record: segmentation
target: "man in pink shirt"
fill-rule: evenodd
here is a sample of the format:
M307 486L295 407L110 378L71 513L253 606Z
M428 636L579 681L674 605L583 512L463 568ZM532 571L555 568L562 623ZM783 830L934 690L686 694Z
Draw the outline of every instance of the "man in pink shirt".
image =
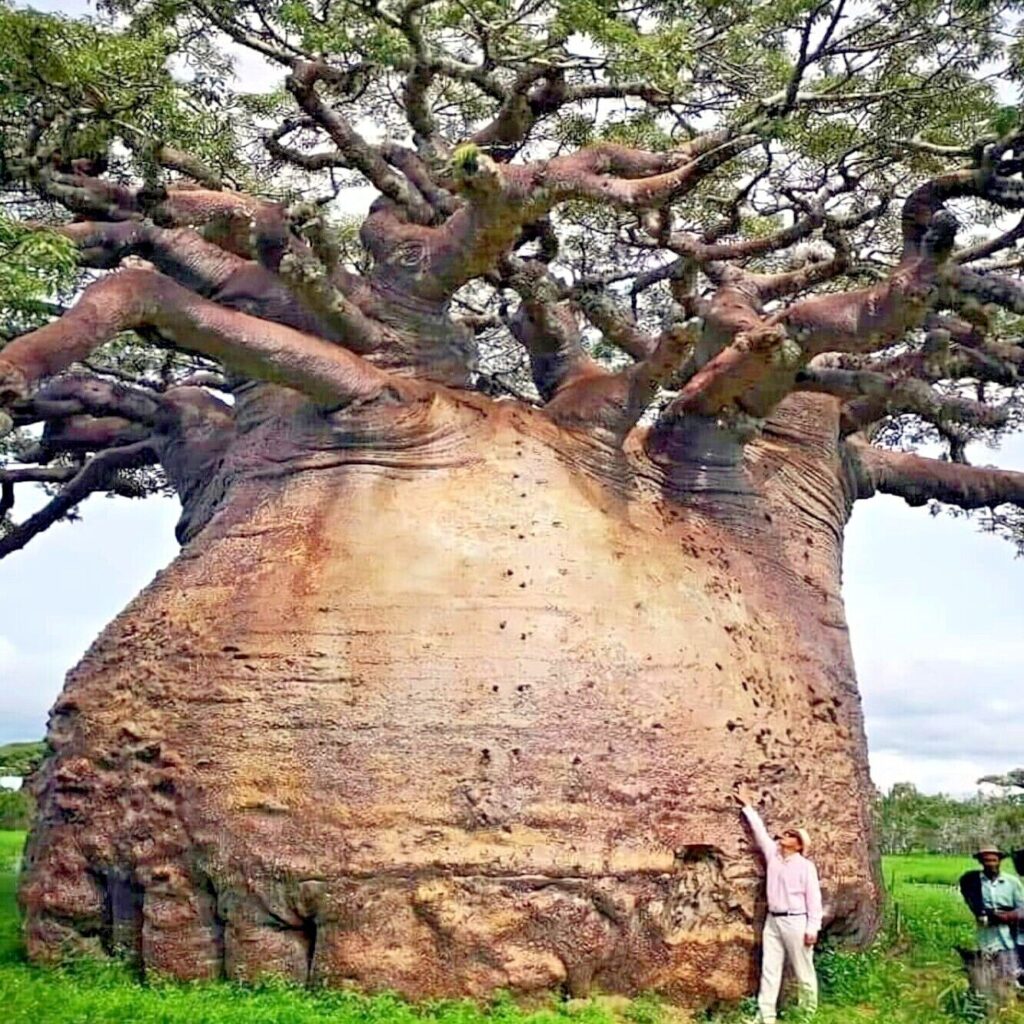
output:
M807 856L811 842L805 829L787 829L775 841L769 833L753 803L750 791L740 786L737 796L756 843L766 861L766 879L767 913L762 940L762 966L758 1002L760 1020L765 1024L775 1024L784 964L787 960L792 966L798 985L800 1006L811 1014L817 1007L818 986L813 961L813 950L822 923L822 900L817 870Z

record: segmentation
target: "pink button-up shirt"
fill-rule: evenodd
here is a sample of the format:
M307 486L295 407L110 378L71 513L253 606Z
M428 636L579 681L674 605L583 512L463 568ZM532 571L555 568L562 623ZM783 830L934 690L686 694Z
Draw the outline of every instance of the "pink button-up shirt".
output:
M817 870L812 862L799 853L784 857L766 828L757 810L750 806L745 806L742 812L749 823L758 846L766 860L766 893L769 912L807 915L806 934L817 935L821 926L823 913L821 891Z

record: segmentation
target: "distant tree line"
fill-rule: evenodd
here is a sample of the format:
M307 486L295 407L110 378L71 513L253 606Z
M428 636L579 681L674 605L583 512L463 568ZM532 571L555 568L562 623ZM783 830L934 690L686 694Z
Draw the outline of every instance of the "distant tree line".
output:
M32 741L28 742L17 742L0 745L0 776L25 777L33 772L50 751L44 741ZM34 811L32 799L25 790L7 790L0 788L0 830L25 829L29 827Z
M46 741L36 741L16 742L0 745L0 776L13 776L24 777L30 774L49 753Z
M1024 793L1012 782L996 795L977 794L960 800L947 795L930 795L922 793L911 783L901 783L893 786L886 794L879 793L875 806L877 830L883 855L915 852L927 852L968 855L975 850L980 842L993 842L1008 850L1024 848Z

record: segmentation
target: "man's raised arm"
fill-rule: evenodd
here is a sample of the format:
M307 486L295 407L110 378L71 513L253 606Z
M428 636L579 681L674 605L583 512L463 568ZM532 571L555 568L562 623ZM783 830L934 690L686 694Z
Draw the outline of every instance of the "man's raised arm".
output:
M753 800L749 790L743 787L737 790L736 796L742 806L741 812L749 824L754 838L757 845L766 859L772 857L776 851L776 845L754 805Z

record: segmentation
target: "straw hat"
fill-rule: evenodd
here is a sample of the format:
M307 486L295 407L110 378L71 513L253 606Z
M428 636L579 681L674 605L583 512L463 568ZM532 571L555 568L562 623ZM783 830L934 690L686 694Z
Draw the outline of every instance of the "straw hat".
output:
M809 832L805 829L801 828L787 828L784 832L797 836L801 844L801 852L804 856L808 855L811 843Z
M973 856L979 862L984 854L995 854L1002 860L1010 855L995 846L989 845L983 845L977 849Z

